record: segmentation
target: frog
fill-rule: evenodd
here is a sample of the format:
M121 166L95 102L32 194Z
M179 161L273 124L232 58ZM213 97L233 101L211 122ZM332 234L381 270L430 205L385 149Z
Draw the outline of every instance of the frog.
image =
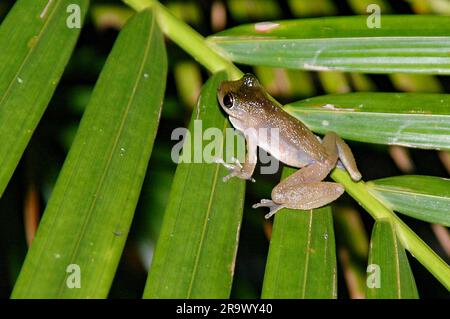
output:
M246 150L245 159L242 164L234 158L233 163L220 162L229 170L229 174L223 178L224 182L233 177L254 181L253 175L257 162L257 147L261 148L281 162L298 170L283 180L272 189L271 199L263 199L252 208L265 207L269 208L269 212L264 217L268 219L283 208L303 210L309 210L324 206L334 201L342 195L345 190L342 184L324 180L336 166L348 172L352 180L356 182L361 180L362 176L358 169L351 149L339 135L332 131L327 132L323 138L318 137L301 121L283 109L282 105L272 97L268 93L253 74L247 73L237 80L226 80L221 82L217 90L217 100L234 128L245 137ZM267 134L257 134L259 129L266 129Z

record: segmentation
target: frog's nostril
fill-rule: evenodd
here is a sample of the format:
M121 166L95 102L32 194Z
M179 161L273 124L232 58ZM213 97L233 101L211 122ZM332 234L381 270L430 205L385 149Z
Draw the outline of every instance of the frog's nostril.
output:
M232 107L234 102L234 98L233 98L232 94L228 93L229 94L226 94L223 98L222 102L225 107L230 108Z

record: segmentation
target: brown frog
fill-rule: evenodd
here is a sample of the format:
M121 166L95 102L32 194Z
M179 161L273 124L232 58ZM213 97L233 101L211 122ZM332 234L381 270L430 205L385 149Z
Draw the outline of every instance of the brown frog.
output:
M339 162L347 170L354 181L360 180L361 176L352 153L347 144L334 132L328 132L322 140L316 136L300 121L283 110L280 104L271 97L260 84L256 77L250 74L246 74L241 79L234 81L223 81L218 89L218 100L223 110L227 113L234 128L242 132L246 139L247 150L245 162L242 166L238 161L235 165L223 163L231 173L225 177L224 181L234 176L244 179L251 180L256 165L257 157L256 150L258 146L268 152L280 161L290 166L301 168L275 186L271 194L272 200L263 199L252 207L270 207L270 212L264 217L269 218L282 208L301 209L313 209L327 204L337 199L344 192L344 188L341 184L322 181ZM262 128L268 132L263 138L257 133Z

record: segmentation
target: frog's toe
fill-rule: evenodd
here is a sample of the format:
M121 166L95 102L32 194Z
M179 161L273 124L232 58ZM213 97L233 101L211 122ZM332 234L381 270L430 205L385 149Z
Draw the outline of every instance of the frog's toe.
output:
M230 174L229 174L223 178L224 183L233 177L237 177L241 179L248 180L255 182L255 179L253 178L248 174L242 171L240 167L233 165L229 165L232 167L227 167L230 172Z
M221 158L217 157L215 157L214 160L215 163L220 164L221 164L229 170L233 170L234 169L234 165L227 163Z
M237 175L236 171L235 171L231 169L228 169L232 172L231 173L223 177L223 182L227 182L229 180L233 177L237 176Z
M261 199L261 201L260 202L255 204L252 206L253 208L264 207L269 207L274 205L278 205L271 200L267 199Z
M268 212L265 216L266 219L268 219L276 213L276 212L285 207L286 206L282 205L276 203L271 200L265 199L263 199L259 202L261 203L257 203L252 206L254 208L265 207L269 207L270 209L269 214Z
M353 180L353 181L357 182L361 180L362 176L360 172L358 171L349 171L349 173L351 177Z
M230 160L231 160L235 165L241 169L242 169L243 166L242 165L237 158L233 157L232 156Z

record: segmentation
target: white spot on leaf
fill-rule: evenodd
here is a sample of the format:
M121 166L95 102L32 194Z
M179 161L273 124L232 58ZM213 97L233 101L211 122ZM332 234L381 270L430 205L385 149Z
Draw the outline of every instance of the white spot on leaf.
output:
M316 65L308 63L304 63L304 68L308 70L321 71L325 71L332 70L332 68L324 66Z
M325 104L327 105L323 105L322 108L336 111L350 111L352 112L356 110L352 108L336 108L334 105L330 104Z
M322 106L322 108L333 110L337 110L337 109L334 105L330 104L325 104L327 105Z
M54 0L49 0L45 7L44 8L40 15L40 17L42 20L45 16L49 8L53 1Z
M255 23L255 31L260 32L267 32L272 30L278 28L280 24L279 23L267 22L262 22L258 23Z

